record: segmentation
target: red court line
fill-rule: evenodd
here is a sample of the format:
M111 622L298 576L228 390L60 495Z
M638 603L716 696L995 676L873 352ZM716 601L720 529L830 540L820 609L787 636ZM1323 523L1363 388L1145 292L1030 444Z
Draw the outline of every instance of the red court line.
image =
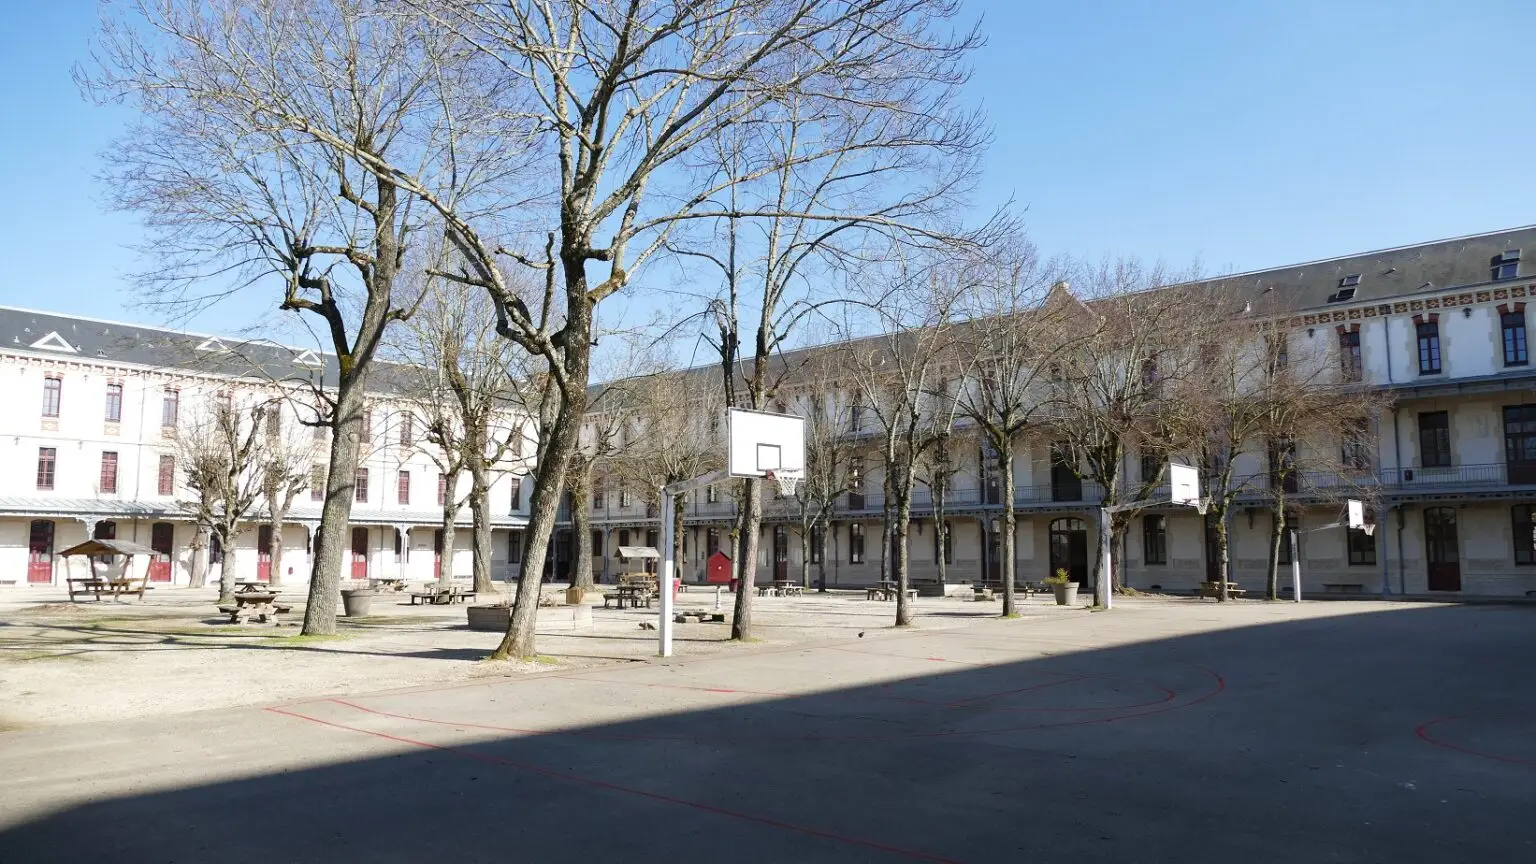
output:
M661 793L627 786L478 752L470 749L431 743L347 725L269 706L267 711L350 732L362 734L426 749L450 753L481 762L508 767L541 776L609 791L622 793L766 826L936 864L961 864L958 860L779 820L737 811Z
M961 707L973 703L1003 696L1012 695L1083 680L1087 680L1088 676L1075 675L1056 680L1019 688L991 693L945 703L947 707Z
M1155 703L1149 709L1078 720L973 730L944 730L881 735L818 735L786 736L775 738L760 736L699 736L625 735L597 732L581 729L535 729L443 720L369 708L346 700L333 698L328 701L366 713L394 719L466 729L475 729L531 735L564 735L610 740L704 743L736 742L765 743L793 741L842 742L871 742L959 737L1084 726L1113 722L1177 710L1199 704L1224 692L1226 684L1223 678L1213 670L1191 664L1185 664L1211 676L1215 683L1214 688L1190 701L1174 705L1165 700ZM1094 709L1067 709L1079 713ZM942 703L935 703L935 707L944 707ZM796 698L793 693L786 698Z
M1479 751L1459 745L1437 739L1430 734L1429 730L1436 725L1456 720L1466 719L1466 715L1451 715L1428 721L1416 727L1415 733L1419 738L1432 745L1456 752L1509 764L1515 764L1530 767L1536 767L1536 762Z

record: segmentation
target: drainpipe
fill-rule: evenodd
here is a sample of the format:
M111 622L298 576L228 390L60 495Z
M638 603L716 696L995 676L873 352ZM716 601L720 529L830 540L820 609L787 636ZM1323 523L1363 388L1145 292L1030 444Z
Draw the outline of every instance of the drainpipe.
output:
M1394 459L1399 478L1403 476L1403 469L1399 430L1399 411L1395 402L1392 407L1392 430ZM1391 349L1390 318L1383 316L1384 338L1389 387L1394 381ZM1403 559L1402 536L1402 510L1399 504L1398 511L1398 530L1397 534L1399 583L1399 596L1402 596L1402 575ZM1384 598L1390 595L1390 557L1383 554L1382 593ZM1382 547L1384 554L1386 549L1385 537L1383 537Z

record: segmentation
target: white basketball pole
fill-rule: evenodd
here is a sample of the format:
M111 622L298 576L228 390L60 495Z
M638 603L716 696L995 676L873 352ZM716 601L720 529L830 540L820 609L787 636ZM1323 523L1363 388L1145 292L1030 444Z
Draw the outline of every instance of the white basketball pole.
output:
M675 568L674 551L674 520L675 516L674 491L668 486L661 489L662 499L662 556L658 574L659 586L658 654L662 657L671 657L673 652L673 576Z
M1293 524L1288 530L1292 561L1291 566L1291 573L1294 602L1300 603L1302 599L1301 593L1299 544L1298 539L1298 530Z

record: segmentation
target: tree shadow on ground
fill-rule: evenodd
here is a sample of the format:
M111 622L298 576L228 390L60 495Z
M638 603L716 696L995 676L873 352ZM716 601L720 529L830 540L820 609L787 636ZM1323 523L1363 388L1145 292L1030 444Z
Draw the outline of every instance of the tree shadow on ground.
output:
M942 861L1396 862L1529 859L1536 836L1528 811L1536 795L1536 693L1529 659L1536 644L1536 619L1528 610L1418 606L1218 630L1093 650L1072 650L1073 629L1051 619L985 623L964 633L920 631L817 648L797 648L464 684L435 690L311 701L246 715L242 744L300 755L307 766L115 797L40 816L0 832L0 861L197 861L252 862L502 861L747 862ZM26 741L13 737L5 765L19 766ZM219 742L186 741L189 754Z

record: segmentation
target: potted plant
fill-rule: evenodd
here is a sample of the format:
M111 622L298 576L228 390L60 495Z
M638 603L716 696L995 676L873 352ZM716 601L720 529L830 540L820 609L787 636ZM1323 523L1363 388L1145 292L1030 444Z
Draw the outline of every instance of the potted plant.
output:
M1047 577L1044 582L1051 587L1057 605L1067 606L1076 604L1078 584L1071 581L1068 571L1064 568L1059 568L1054 576Z
M512 609L510 604L501 603L497 604L473 605L467 607L467 621L469 630L505 632L508 628Z
M341 591L345 616L350 618L357 617L365 617L370 614L372 598L378 593L373 589L366 586L357 588L345 589Z

